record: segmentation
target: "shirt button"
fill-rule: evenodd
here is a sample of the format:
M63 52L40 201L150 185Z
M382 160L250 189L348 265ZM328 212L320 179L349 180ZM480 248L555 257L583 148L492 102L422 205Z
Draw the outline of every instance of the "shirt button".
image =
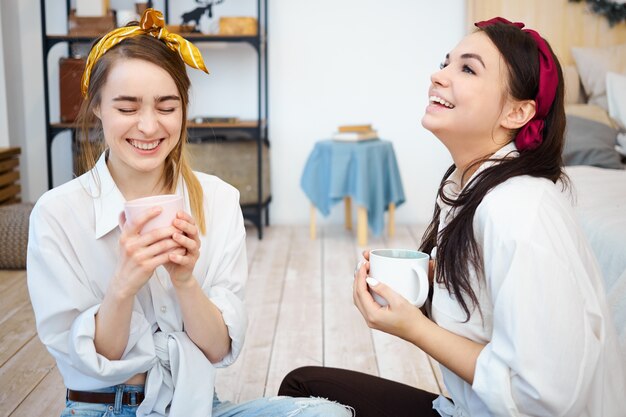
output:
M167 309L167 308L166 306L162 306L160 309L162 313L166 313Z

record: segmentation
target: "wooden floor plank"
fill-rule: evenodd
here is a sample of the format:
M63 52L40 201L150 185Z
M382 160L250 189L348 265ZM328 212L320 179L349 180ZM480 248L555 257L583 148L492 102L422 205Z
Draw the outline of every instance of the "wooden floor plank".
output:
M37 338L32 338L24 347L0 368L0 388L0 417L9 416L15 409L54 367L54 360L42 344Z
M219 370L216 386L217 392L221 399L236 402L244 401L264 396L268 371L281 297L287 262L288 249L291 243L292 229L287 226L274 226L265 230L263 242L258 247L253 261L250 267L249 279L247 284L245 301L248 311L249 324L244 348L236 363L227 368Z
M0 270L0 299L4 299L4 292L10 287L20 282L26 282L26 274L25 270Z
M0 324L9 319L21 308L25 305L31 305L26 283L20 271L17 275L17 280L11 285L5 288L0 294L0 298L2 301L0 304Z
M256 228L248 226L246 229L246 249L248 262L249 266L253 264L252 263L256 254L256 250L263 241L258 238L258 232Z
M48 417L60 415L65 407L65 389L63 381L58 369L54 367L29 394L10 415L10 417Z
M23 304L10 318L0 323L0 367L3 365L31 339L35 336L36 332L34 315L30 304Z
M281 382L287 373L300 366L311 365L321 366L323 362L322 297L321 258L321 243L320 239L310 240L308 226L294 228L292 242L289 249L289 257L274 344L273 348L266 392L266 396L276 395Z
M392 335L374 330L373 336L380 372L379 376L424 390L439 394L441 391L427 355L421 350L412 344Z
M378 376L378 370L372 342L371 332L360 313L353 303L352 290L354 271L357 260L357 248L354 234L338 226L326 226L322 229L323 247L323 287L324 323L324 366L345 368Z

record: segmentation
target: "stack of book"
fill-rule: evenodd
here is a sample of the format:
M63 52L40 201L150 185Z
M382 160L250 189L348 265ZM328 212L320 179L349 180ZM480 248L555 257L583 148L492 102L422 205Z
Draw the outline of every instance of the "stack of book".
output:
M337 132L333 133L332 139L340 141L360 141L378 139L378 134L376 130L374 130L370 124L365 124L363 125L345 125L339 126Z

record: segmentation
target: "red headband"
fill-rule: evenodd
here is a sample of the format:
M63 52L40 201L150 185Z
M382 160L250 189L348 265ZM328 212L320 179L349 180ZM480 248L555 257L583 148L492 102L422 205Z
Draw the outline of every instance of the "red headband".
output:
M536 148L543 142L543 136L544 120L548 113L554 101L559 80L556 66L551 52L546 42L536 31L529 29L522 30L529 34L534 40L537 46L539 54L539 82L537 94L535 98L536 108L536 112L533 118L526 125L521 128L516 137L515 141L516 145L519 150L531 150ZM512 22L500 17L496 17L486 21L476 22L475 26L481 28L499 23L503 24L512 25L521 29L524 27L524 23L518 22Z

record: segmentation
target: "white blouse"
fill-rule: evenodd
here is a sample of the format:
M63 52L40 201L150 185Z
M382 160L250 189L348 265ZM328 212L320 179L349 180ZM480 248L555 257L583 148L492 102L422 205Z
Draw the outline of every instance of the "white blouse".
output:
M472 273L471 279L481 310L471 308L471 301L466 301L472 313L467 323L464 311L443 284L434 284L431 315L438 325L455 333L486 345L477 359L473 385L467 383L455 374L442 366L444 381L454 403L441 396L433 404L443 416L544 416L621 417L626 416L626 388L624 366L620 358L615 330L607 307L601 274L596 260L577 221L570 202L559 186L545 179L524 176L510 179L491 190L477 208L473 223L474 232L483 260L484 271L479 275ZM455 170L444 190L447 195L456 196L460 191L460 173ZM444 229L454 215L454 210L439 199L441 209L439 230ZM517 149L510 143L495 154L498 159ZM488 162L480 167L478 172L493 164Z
M164 267L158 267L148 283L135 296L128 343L121 360L110 360L96 352L94 343L95 317L118 262L120 229L118 223L125 199L111 177L103 154L92 171L43 194L31 213L27 263L28 286L35 314L39 337L55 359L66 386L74 390L88 391L123 383L138 373L148 372L144 400L138 408L136 416L166 416L205 417L211 414L216 367L226 366L234 362L242 348L247 322L243 299L244 284L247 278L245 231L237 190L216 177L196 172L203 189L207 233L201 237L201 254L192 273L208 297L221 311L231 339L231 351L220 363L212 364L184 332L182 316L169 276ZM186 212L191 212L186 187L181 178L175 192L184 196Z

